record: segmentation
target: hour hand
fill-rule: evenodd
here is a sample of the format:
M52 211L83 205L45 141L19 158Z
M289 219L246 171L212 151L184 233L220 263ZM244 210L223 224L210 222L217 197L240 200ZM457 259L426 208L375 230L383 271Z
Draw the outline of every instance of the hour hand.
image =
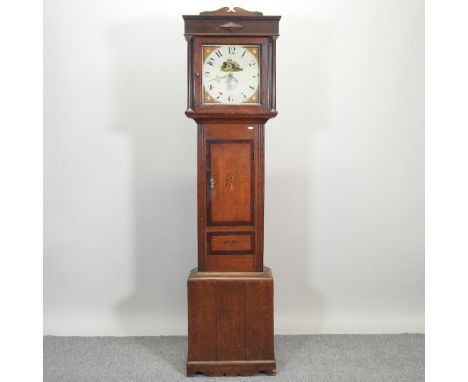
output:
M221 79L223 79L227 77L228 75L223 76L221 77L217 75L216 76L216 77L212 79L209 80L212 81L217 81L219 83Z

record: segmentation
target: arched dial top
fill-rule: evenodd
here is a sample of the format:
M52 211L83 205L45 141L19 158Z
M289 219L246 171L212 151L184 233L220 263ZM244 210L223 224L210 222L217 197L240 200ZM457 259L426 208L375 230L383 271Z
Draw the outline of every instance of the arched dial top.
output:
M260 65L259 61L260 55L260 45L242 45L202 45L203 66L202 79L202 98L204 104L239 105L260 104Z

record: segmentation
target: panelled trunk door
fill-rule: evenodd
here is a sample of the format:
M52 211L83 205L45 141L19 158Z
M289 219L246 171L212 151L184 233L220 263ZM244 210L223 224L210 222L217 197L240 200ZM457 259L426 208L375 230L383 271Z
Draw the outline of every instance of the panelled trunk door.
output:
M199 160L198 206L199 210L199 270L219 272L262 272L263 240L263 125L244 123L214 123L200 125L199 136L200 155Z
M212 226L227 226L254 225L255 201L254 139L231 139L217 140L207 140L207 178L208 182L207 189L207 225Z

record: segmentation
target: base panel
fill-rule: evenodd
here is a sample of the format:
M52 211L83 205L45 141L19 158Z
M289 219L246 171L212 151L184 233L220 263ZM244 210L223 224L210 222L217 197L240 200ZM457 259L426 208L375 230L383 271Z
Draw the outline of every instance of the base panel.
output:
M261 373L271 376L276 375L276 363L274 360L268 361L250 361L246 360L244 361L208 361L204 362L190 361L187 362L187 376L193 376L198 373L208 376L249 376Z
M188 279L188 344L187 375L191 376L200 373L210 376L221 376L225 375L234 376L240 375L245 376L261 373L272 375L276 374L276 366L274 352L273 297L273 278L270 269L265 267L263 272L199 272L195 269L191 273Z

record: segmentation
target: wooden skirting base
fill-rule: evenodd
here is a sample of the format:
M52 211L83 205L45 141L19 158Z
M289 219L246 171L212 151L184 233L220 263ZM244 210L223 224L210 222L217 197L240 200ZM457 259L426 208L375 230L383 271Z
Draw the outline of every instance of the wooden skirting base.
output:
M190 274L188 280L188 346L187 375L191 376L200 373L211 376L234 375L246 376L262 372L273 376L276 372L276 364L274 354L273 312L273 277L270 269L265 267L263 272L199 272L195 268Z
M193 376L197 373L201 373L208 376L248 376L260 373L264 373L271 376L276 374L276 363L274 359L270 361L208 361L204 362L190 361L187 362L187 376Z

